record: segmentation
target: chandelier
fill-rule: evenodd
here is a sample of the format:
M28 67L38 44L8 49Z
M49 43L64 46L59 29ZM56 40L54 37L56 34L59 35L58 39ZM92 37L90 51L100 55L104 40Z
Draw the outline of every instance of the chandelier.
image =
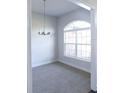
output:
M43 0L43 31L41 33L39 30L38 34L40 35L44 35L45 36L46 35L50 35L51 33L50 32L46 32L46 9L45 11L46 5L46 0Z

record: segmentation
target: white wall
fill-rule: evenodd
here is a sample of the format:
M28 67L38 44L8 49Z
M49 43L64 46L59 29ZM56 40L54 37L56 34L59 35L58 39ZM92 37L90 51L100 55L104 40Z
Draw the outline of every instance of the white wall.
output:
M89 62L84 61L80 60L73 59L66 57L63 56L64 52L63 54L64 47L63 49L63 41L64 43L63 38L63 30L66 24L67 24L75 20L83 20L89 22L90 22L90 12L81 8L82 9L79 9L77 10L64 15L58 18L58 44L59 50L58 48L59 56L58 58L59 60L60 61L73 66L86 71L89 72L90 72L91 68L90 70L91 63Z
M34 12L32 14L32 24L31 39L31 50L32 54L31 52L32 56L32 67L38 66L44 64L48 64L46 63L53 62L55 59L56 61L56 54L57 52L56 49L57 51L56 47L57 49L56 43L57 45L56 39L57 41L56 36L56 19L55 17L47 16L46 19L46 31L49 31L53 33L53 35L51 36L44 36L38 35L38 32L42 29L43 17L42 15Z
M31 1L29 0L27 0L27 4L28 2L27 7L27 17L28 15L27 20L27 93L32 93L32 68L31 55L31 28L32 22L31 24L32 20L32 14L31 5Z
M91 10L91 24L92 38L92 55L91 53L92 57L91 70L91 89L95 91L97 90L97 33L96 24L97 26L96 19L96 10Z

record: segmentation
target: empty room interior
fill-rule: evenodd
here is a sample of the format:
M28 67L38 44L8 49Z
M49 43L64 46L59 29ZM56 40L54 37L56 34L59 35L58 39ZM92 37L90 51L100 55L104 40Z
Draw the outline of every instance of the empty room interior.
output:
M32 11L32 15L31 25L32 23L31 32L31 52L32 74L32 93L96 93L97 89L96 80L96 35L95 24L94 20L95 12L94 14L95 9L81 2L77 2L76 0L32 0L32 5L31 3Z

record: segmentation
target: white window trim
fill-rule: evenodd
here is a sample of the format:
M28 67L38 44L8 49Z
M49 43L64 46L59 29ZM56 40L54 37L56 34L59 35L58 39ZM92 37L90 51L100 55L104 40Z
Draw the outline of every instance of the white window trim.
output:
M64 30L63 33L63 42L64 46L63 44L63 49L65 49L65 45L68 44L74 44L75 46L75 48L76 56L69 56L65 55L65 52L63 50L63 56L69 58L71 58L84 61L89 62L91 62L91 58L90 56L89 60L84 58L77 57L77 45L87 45L91 46L91 44L83 44L77 43L77 38L76 39L76 43L65 43L64 40L64 33L68 32L72 32L73 31L74 32L81 31L85 30L84 31L88 29L92 30L91 29L91 27L85 27L87 28L83 28L75 29L75 28L71 30ZM76 32L76 37L77 37L77 33Z
M73 31L73 32L86 30L88 29L92 29L90 27L86 27L86 28L75 29L69 30L64 30L64 32L69 32Z

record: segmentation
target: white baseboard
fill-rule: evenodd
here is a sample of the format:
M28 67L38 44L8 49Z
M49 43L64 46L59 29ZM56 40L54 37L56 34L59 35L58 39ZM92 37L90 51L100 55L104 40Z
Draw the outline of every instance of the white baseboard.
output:
M44 65L55 62L57 62L57 60L50 60L48 61L40 62L36 64L33 64L32 67L33 68Z
M90 71L84 68L79 67L70 63L59 59L58 61L65 64L73 67L81 70L86 72L91 73Z

